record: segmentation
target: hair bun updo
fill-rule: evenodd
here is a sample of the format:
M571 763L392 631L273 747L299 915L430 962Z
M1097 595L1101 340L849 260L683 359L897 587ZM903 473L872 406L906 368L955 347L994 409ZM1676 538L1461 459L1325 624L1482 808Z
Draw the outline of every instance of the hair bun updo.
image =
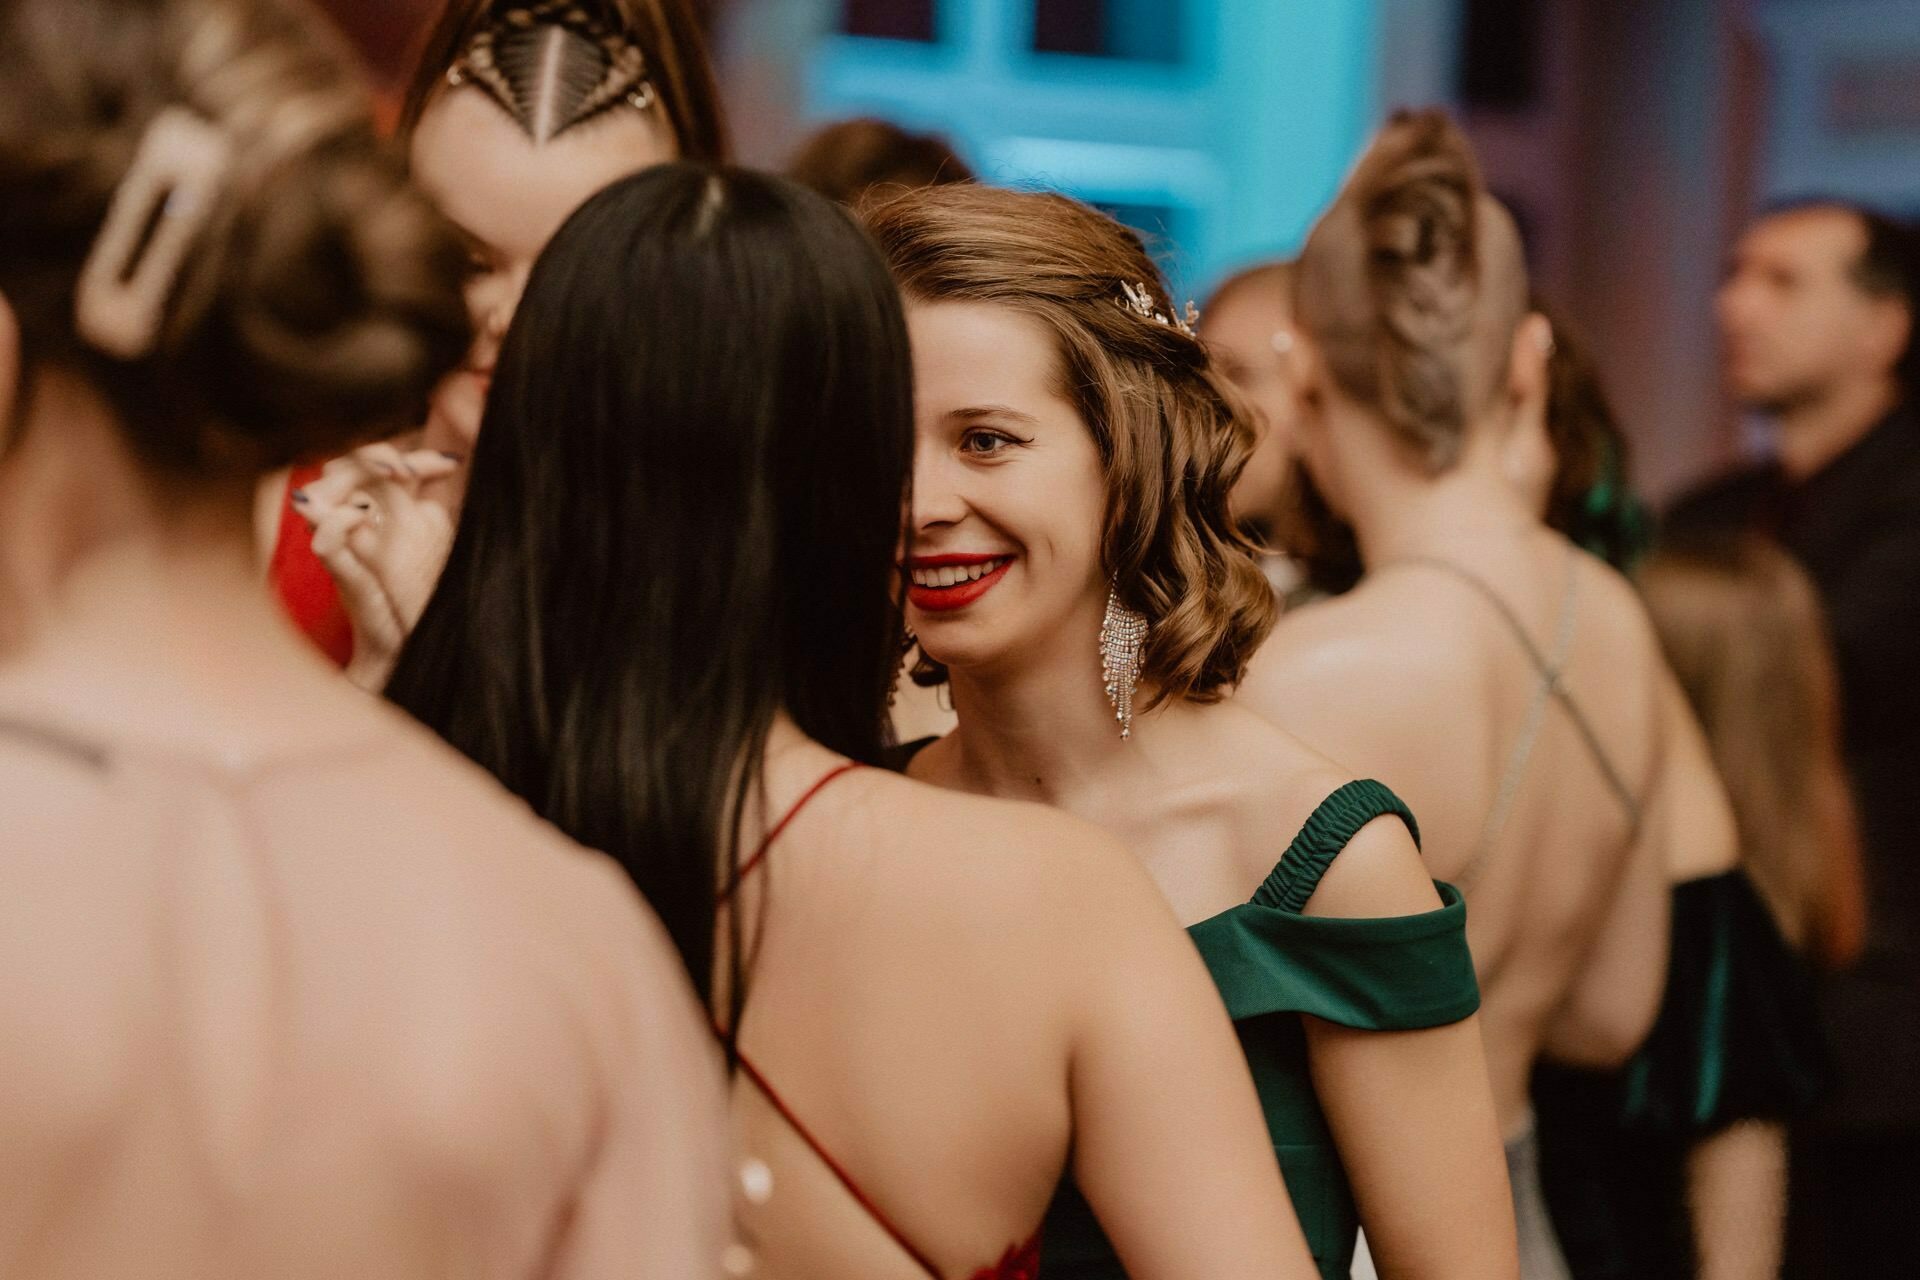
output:
M1325 351L1331 375L1345 391L1373 407L1433 472L1445 471L1459 458L1468 426L1503 362L1513 325L1524 315L1526 287L1516 234L1488 196L1472 147L1442 111L1399 112L1383 128L1310 238L1296 280L1299 314Z
M340 449L416 419L437 380L458 363L471 338L463 297L464 255L451 229L407 182L397 156L375 137L367 93L339 37L301 0L19 0L0 9L0 288L19 317L27 374L56 365L81 375L107 396L133 445L150 463L177 470L264 470ZM184 110L226 141L233 160L163 300L151 343L120 358L84 339L75 314L81 273L154 120Z

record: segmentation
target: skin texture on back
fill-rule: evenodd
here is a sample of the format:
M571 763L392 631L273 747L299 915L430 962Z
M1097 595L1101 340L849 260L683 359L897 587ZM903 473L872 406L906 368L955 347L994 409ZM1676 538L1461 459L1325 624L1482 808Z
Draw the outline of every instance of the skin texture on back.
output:
M1311 1267L1281 1190L1245 1066L1203 965L1130 855L1093 827L1030 806L947 793L865 769L833 783L788 828L737 901L757 955L741 1047L818 1138L896 1225L949 1275L969 1275L1032 1235L1070 1158L1135 1276L1309 1276ZM772 1167L776 1193L762 1205L742 1207L747 1238L764 1240L762 1273L779 1276L857 1275L906 1280L925 1275L880 1229L750 1083L740 1080L733 1097L743 1149ZM834 764L832 754L777 730L767 776L769 797L796 796Z

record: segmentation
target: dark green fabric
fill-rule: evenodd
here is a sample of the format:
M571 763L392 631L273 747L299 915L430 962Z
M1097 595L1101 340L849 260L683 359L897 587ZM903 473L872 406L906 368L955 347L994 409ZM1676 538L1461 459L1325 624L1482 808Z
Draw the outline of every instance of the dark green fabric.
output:
M1312 1085L1302 1015L1309 1014L1343 1026L1382 1031L1423 1029L1458 1022L1476 1011L1480 998L1465 937L1465 904L1453 887L1439 884L1443 908L1420 915L1380 919L1334 919L1299 914L1332 860L1359 829L1380 816L1398 816L1419 837L1411 815L1393 793L1377 782L1361 781L1342 787L1314 813L1252 900L1189 929L1228 1005L1253 1077L1288 1189L1323 1280L1348 1280L1358 1224L1352 1193ZM1041 1274L1049 1280L1124 1280L1124 1270L1070 1175L1060 1188L1046 1220Z
M1694 1274L1691 1231L1686 1208L1686 1162L1697 1140L1744 1119L1792 1120L1805 1114L1826 1092L1831 1076L1820 1032L1809 965L1790 946L1744 872L1738 870L1684 882L1674 887L1670 965L1662 1009L1649 1039L1631 1062L1619 1072L1595 1072L1544 1064L1534 1072L1533 1093L1541 1148L1544 1191L1570 1265L1579 1280L1686 1280Z

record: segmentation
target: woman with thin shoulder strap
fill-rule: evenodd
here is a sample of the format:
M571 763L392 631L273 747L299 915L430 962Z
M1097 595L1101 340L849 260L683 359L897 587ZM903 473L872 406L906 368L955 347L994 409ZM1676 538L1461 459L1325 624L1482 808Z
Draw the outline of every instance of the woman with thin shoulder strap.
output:
M612 863L564 840L442 744L342 682L284 627L251 555L251 497L261 474L309 451L347 448L402 421L469 345L458 241L374 138L362 89L321 18L296 0L8 0L0 5L0 851L0 1272L12 1280L436 1277L684 1280L717 1273L727 1232L720 1065L665 934Z
M1312 1268L1260 1127L1258 1103L1203 969L1136 868L1098 832L1036 809L939 793L875 768L902 633L895 562L912 456L911 370L899 300L883 263L848 214L819 195L772 177L681 163L622 180L569 220L538 264L504 345L449 566L396 668L388 694L573 836L616 855L664 917L734 1054L746 1271L762 1276L1029 1280L1036 1264L1036 1228L1070 1158L1135 1276L1151 1280L1310 1277Z
M1310 238L1299 264L1293 379L1300 392L1299 446L1320 495L1354 529L1366 576L1353 591L1288 615L1252 663L1240 703L1373 773L1407 796L1423 819L1428 863L1468 896L1474 959L1483 986L1487 1048L1520 1220L1523 1274L1531 1279L1565 1274L1540 1198L1527 1088L1534 1061L1545 1052L1578 1063L1617 1065L1637 1048L1653 1021L1665 973L1668 848L1689 838L1690 792L1665 770L1670 684L1653 631L1630 585L1548 527L1510 479L1507 450L1519 409L1543 384L1552 335L1530 310L1522 247L1512 217L1486 193L1467 142L1440 112L1400 115L1382 131Z
M1385 786L1354 776L1225 698L1274 616L1273 595L1228 503L1253 439L1249 423L1133 232L1064 196L951 186L902 196L866 216L906 295L915 367L918 448L905 573L923 680L949 682L959 727L911 756L910 775L959 792L1039 801L1102 825L1133 851L1193 938L1235 1020L1291 1194L1323 1278L1345 1280L1362 1218L1397 1276L1479 1278L1514 1274L1513 1225L1475 1012L1478 1000L1458 896L1425 872L1412 814ZM1109 1240L1116 1224L1066 1183L1050 1216L1044 1273L1066 1278L1127 1275Z
M466 294L477 337L462 368L436 389L424 428L295 475L279 525L273 575L295 617L367 689L382 684L443 563L499 346L536 257L566 217L591 195L621 177L671 159L722 161L727 149L723 113L700 29L689 0L448 0L428 35L402 106L400 126L414 177L461 232L470 259Z

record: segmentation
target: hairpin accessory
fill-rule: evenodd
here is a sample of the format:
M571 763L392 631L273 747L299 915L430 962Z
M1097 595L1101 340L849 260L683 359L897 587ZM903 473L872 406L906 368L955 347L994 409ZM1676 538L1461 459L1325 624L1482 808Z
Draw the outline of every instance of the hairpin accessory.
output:
M75 318L78 334L96 348L121 360L135 360L150 352L158 336L168 302L192 244L211 219L232 163L232 149L223 131L181 106L165 108L148 125L128 170L113 195L105 221L82 270L76 291Z
M1123 742L1130 738L1133 715L1133 699L1143 662L1144 646L1151 627L1144 616L1127 608L1119 599L1116 587L1111 587L1099 636L1099 647L1105 692L1114 708Z
M1190 337L1196 336L1196 328L1201 314L1191 300L1187 303L1183 318L1178 320L1171 319L1157 309L1150 288L1144 283L1130 284L1122 282L1122 297L1118 301L1121 306L1142 319L1179 330Z

